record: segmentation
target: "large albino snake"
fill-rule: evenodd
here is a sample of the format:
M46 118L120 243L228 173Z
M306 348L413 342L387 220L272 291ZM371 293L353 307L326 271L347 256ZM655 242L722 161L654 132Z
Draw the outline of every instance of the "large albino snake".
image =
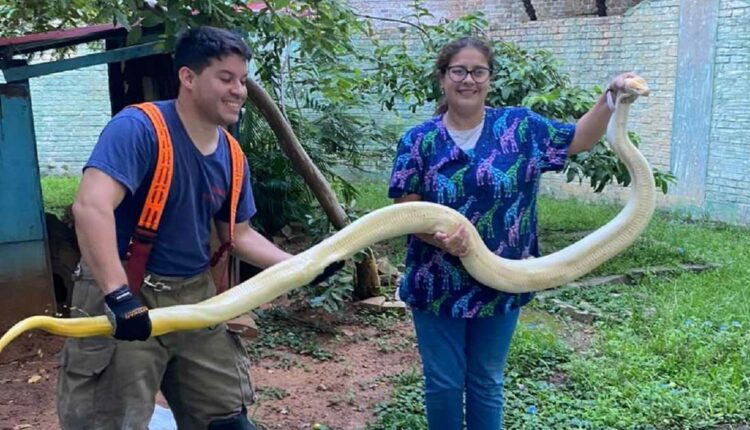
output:
M477 231L469 221L457 211L441 205L424 202L400 203L371 212L309 250L265 270L256 276L221 294L197 304L153 309L149 311L152 322L152 337L176 331L204 328L234 318L295 288L308 284L331 263L347 259L359 250L388 239L408 234L453 231L463 224L471 237L471 254L460 259L471 275L486 285L499 290L514 293L537 291L556 287L583 276L628 247L647 226L655 208L655 188L652 172L646 160L627 137L626 126L630 105L638 96L648 95L649 89L641 77L626 79L626 90L618 94L614 112L608 124L606 138L613 150L628 168L632 180L630 197L624 208L614 219L581 240L559 251L540 258L523 260L509 260L498 257L485 247ZM57 335L79 337L112 335L112 327L105 316L63 319L44 316L34 316L17 323L0 338L0 352L13 340L26 330L41 329Z

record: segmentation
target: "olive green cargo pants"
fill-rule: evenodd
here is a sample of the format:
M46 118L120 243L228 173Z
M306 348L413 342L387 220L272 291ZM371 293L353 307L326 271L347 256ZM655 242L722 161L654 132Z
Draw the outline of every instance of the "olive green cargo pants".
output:
M206 429L210 421L238 414L255 400L249 376L249 359L239 337L223 324L205 329L171 333L141 342L118 341L110 337L71 338L66 341L61 356L61 366L58 384L58 411L61 427L66 430L95 429L146 429L153 412L156 393L161 390L168 402L180 429ZM210 272L190 278L172 278L147 274L140 292L140 297L144 305L154 308L196 303L216 295ZM95 316L104 314L103 295L89 271L82 264L73 291L71 316Z

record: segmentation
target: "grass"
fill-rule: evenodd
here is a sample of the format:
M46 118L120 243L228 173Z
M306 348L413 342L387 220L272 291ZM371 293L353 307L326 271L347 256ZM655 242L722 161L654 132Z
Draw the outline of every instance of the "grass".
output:
M747 229L708 222L689 222L665 213L657 213L646 232L630 249L598 269L593 275L624 272L629 269L692 263L714 262L722 265L719 269L701 273L684 273L662 278L649 275L633 286L617 285L567 291L556 295L556 299L576 306L589 305L603 313L590 327L576 323L557 313L549 301L535 301L525 309L512 345L506 377L506 429L710 429L726 423L750 423L750 334L750 235ZM545 253L553 252L609 221L619 210L618 206L542 198L539 203L540 233ZM394 392L391 398L377 407L371 429L424 429L420 371L394 379ZM361 202L372 202L374 208L384 205L381 185L360 186ZM585 328L589 334L583 347L574 341Z
M359 195L355 200L353 209L359 217L360 216L374 209L383 207L392 204L392 199L388 198L387 193L388 188L386 183L358 183L357 188ZM373 247L379 256L387 256L389 260L394 266L403 262L405 258L405 237L399 237L379 243ZM392 294L396 286L384 286L384 294Z
M80 176L44 176L41 180L43 200L45 211L53 214L62 219L65 215L66 208L72 204L78 189L78 185L80 180Z
M256 310L256 318L259 327L258 336L248 347L248 353L251 359L256 362L265 357L275 357L278 368L287 368L298 365L294 357L283 352L289 351L295 354L307 356L319 361L327 361L333 358L333 354L319 343L320 332L315 327L298 323L288 317L288 312L281 309L270 309L264 311Z
M357 188L359 195L356 199L355 208L366 210L383 207L391 204L392 199L388 198L387 193L388 188L386 183L366 183L362 184L357 184Z

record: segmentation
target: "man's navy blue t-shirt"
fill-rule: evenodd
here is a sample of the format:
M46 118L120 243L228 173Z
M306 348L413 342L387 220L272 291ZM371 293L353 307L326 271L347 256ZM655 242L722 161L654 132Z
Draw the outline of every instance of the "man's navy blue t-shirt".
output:
M208 268L210 257L209 235L213 218L229 223L230 206L231 161L229 145L223 132L219 130L219 143L214 153L205 156L197 149L188 135L175 109L175 100L155 102L163 115L172 140L174 159L173 176L169 194L159 226L157 239L149 256L147 270L160 275L185 277L199 274ZM104 129L84 169L95 168L105 173L123 185L129 191L115 211L117 239L120 258L124 260L128 245L138 221L153 175L157 158L157 148L155 129L146 115L139 109L130 107L118 113ZM247 222L256 211L249 179L249 168L245 159L244 182L236 214L236 223Z

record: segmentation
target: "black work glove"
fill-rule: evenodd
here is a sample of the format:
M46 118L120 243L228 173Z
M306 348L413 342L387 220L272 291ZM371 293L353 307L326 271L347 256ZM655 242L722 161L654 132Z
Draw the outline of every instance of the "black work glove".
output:
M311 281L310 285L316 285L320 283L325 281L345 266L345 261L337 261L332 263L325 268L323 272L316 277Z
M151 321L148 312L148 308L142 305L138 298L133 295L127 285L124 285L105 296L105 312L114 329L113 332L113 337L120 340L125 340L129 341L138 340L142 341L148 339L151 333Z

